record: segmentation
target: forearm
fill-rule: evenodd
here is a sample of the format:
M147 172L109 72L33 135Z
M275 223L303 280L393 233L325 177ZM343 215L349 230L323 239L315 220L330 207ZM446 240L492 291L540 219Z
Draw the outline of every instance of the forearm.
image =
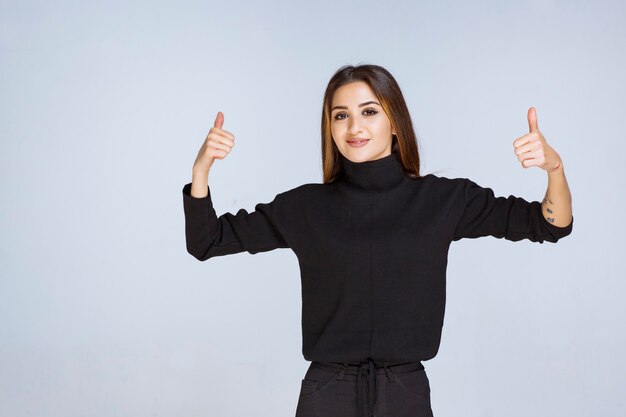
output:
M548 185L546 193L542 201L542 213L546 220L558 227L566 227L572 222L572 197L570 191L564 172L564 167L562 162L559 168L547 172L548 178Z
M192 184L190 192L190 195L195 198L203 198L207 197L208 193L207 189L208 185L208 177L209 173L205 171L198 171L192 170Z

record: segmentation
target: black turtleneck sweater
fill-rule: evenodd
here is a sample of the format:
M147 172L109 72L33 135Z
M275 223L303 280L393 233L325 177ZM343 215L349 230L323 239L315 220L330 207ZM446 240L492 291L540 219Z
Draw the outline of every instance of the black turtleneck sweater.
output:
M270 203L258 203L252 213L241 208L236 214L226 213L218 217L213 207L210 192L206 198L195 198L190 195L191 182L183 187L183 197L187 251L199 260L246 251L251 254L289 247L297 256L301 274L302 308L302 352L306 361L359 362L369 359L392 362L405 362L432 359L438 351L445 311L447 254L451 242L464 238L492 236L513 241L554 242L572 232L573 219L567 227L556 227L543 217L540 201L529 202L517 196L495 197L493 191L465 178L452 179L431 174L416 179L406 176L395 152L378 160L355 163L341 156L344 174L331 184L309 183L278 194Z

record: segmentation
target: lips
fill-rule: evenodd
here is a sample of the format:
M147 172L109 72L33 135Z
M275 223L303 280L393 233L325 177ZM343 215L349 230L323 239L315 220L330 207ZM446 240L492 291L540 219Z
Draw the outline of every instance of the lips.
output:
M365 146L369 141L369 139L361 138L355 138L347 140L348 145L354 148L359 148Z

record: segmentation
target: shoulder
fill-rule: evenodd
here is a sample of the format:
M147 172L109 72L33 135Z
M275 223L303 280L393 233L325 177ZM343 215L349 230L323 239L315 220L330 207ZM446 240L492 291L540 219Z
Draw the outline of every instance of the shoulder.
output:
M329 187L329 184L315 183L306 183L294 187L283 192L281 194L285 196L298 196L311 193L318 192L324 190Z
M477 185L474 181L468 178L462 177L450 177L441 175L437 175L433 173L431 173L424 176L424 178L428 177L431 183L441 186L447 186L456 188L460 187L462 188L469 185Z
M443 188L450 187L454 188L465 185L465 181L469 181L465 178L453 178L433 173L428 173L419 178L413 181L419 182L429 187L439 188Z
M419 180L422 184L422 188L430 195L437 198L436 199L441 202L446 201L462 201L465 197L466 190L477 184L467 178L461 177L451 177L432 173L424 175Z
M286 203L292 203L298 201L302 201L309 198L320 195L324 193L328 192L331 187L331 184L315 183L306 183L294 187L278 194L279 198Z

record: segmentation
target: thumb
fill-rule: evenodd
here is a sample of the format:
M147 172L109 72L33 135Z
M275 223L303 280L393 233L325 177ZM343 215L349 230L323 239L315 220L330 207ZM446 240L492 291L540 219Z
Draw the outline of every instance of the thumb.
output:
M537 120L536 111L534 107L530 107L528 113L528 118L529 128L530 132L537 131L538 129L538 125Z
M218 112L214 123L214 127L221 129L223 129L222 128L224 121L224 116L222 112Z

